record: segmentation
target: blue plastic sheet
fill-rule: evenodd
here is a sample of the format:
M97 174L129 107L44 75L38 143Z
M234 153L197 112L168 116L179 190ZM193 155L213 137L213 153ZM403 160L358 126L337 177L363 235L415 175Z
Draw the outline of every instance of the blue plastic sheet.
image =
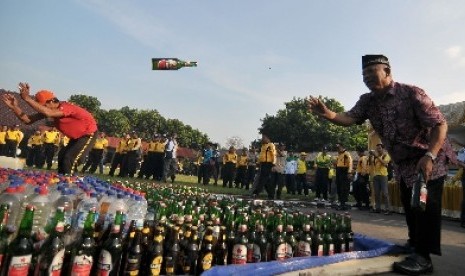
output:
M314 257L303 257L293 258L282 261L275 261L263 263L259 263L240 265L216 266L202 274L204 276L214 276L235 275L248 276L264 276L280 274L288 272L301 270L345 261L355 259L371 258L387 254L394 254L407 253L407 251L404 247L362 235L358 234L354 234L354 241L355 251L333 255L334 256Z

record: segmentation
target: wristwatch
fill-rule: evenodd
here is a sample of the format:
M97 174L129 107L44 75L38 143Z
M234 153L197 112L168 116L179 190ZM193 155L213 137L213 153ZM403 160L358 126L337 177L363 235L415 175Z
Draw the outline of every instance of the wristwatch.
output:
M425 153L425 156L427 156L431 158L433 162L434 161L435 161L437 157L437 156L433 154L433 153L428 151L428 152Z

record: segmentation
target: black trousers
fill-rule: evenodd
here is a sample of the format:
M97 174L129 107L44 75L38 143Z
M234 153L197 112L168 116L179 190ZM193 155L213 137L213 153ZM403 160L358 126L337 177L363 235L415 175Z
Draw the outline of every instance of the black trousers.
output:
M102 160L103 156L103 149L91 149L89 154L88 159L82 170L82 172L84 172L90 167L89 173L95 173L97 169L97 168Z
M44 143L43 148L44 146L44 152L45 162L47 165L47 169L51 169L53 163L53 159L55 155L56 149L56 148L55 144L51 143Z
M246 182L247 166L239 166L237 169L235 181L236 187L242 188L244 187Z
M323 197L326 201L328 198L328 193L329 173L329 169L327 168L317 168L316 171L315 175L315 179L316 185L315 184L316 193L316 197L319 198Z
M296 192L296 184L295 179L296 175L294 174L285 174L285 182L288 195L289 194L295 194Z
M230 189L231 187L232 189L235 172L235 170L236 164L231 162L226 162L223 167L223 174L222 172L223 180L223 187L224 187L228 186Z
M32 145L32 147L30 148L28 148L28 152L26 160L26 164L29 168L30 167L34 166L39 167L43 159L42 149L42 145Z
M58 173L66 175L70 175L74 174L74 170L75 166L79 165L78 163L81 157L87 155L90 150L93 146L95 142L97 137L96 133L84 136L76 139L70 139L69 144L61 149L58 154Z
M110 176L114 176L114 173L117 167L119 166L121 167L122 162L123 158L123 154L119 153L115 153L113 156L113 157L109 173Z
M423 256L427 256L431 254L441 255L440 239L441 235L441 212L443 187L445 176L438 179L428 181L427 186L428 194L425 212L412 209L411 206L412 188L406 186L405 182L402 179L400 184L401 200L404 207L408 229L409 241L415 248L415 252Z
M341 204L341 206L345 206L346 201L347 203L350 187L350 185L348 177L348 168L346 167L337 167L336 170L336 186L337 190L338 198Z
M250 164L247 169L245 185L245 189L248 190L249 190L250 184L253 183L255 177L256 171L256 166L251 166Z
M202 166L201 174L202 172L202 182L204 185L208 185L210 181L210 179L215 168L214 169L214 164L212 164L208 162L209 163L204 163L200 166Z
M271 172L273 165L273 163L269 162L263 162L265 163L260 163L258 184L253 192L253 194L258 196L264 188L266 188L268 193L269 189L268 188L270 184L271 180ZM274 194L272 195L268 194L268 196L274 196Z
M360 207L362 203L366 205L368 208L369 204L369 176L368 174L366 175L358 175L357 179L353 184L353 194L355 199L357 203Z
M154 179L160 180L163 178L164 168L164 152L155 152L154 155Z
M276 197L277 199L281 199L282 190L284 185L284 174L276 172L273 172L272 175L272 179L271 184L269 188L268 195L272 195L272 197L269 196L269 199L274 199L274 195L276 192Z
M309 193L309 189L308 184L306 178L306 174L297 174L295 177L297 193L300 194L302 194L302 189L304 193L304 195L308 195Z
M4 155L8 157L16 157L16 154L17 144L16 140L5 139L7 140L6 141L4 148Z

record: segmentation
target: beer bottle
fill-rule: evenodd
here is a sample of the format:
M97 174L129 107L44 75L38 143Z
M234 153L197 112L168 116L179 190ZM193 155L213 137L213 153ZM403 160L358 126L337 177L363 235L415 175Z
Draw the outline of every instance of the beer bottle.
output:
M247 247L248 243L247 232L247 224L243 224L239 226L238 236L236 237L232 252L232 264L246 264L247 260Z
M7 204L1 204L0 209L0 272L2 271L3 263L4 265L3 261L5 260L5 256L7 252L8 242L8 232L7 228L9 209L9 205Z
M2 275L27 275L30 269L32 257L33 249L33 244L31 238L31 234L33 223L34 210L34 206L28 205L25 212L20 224L18 234L14 240L10 244L8 248L7 260L4 265Z
M294 234L294 230L293 225L289 224L291 225L287 225L286 230L285 241L286 239L286 260L287 258L291 258L293 257L297 247L297 242L296 238Z
M344 234L344 230L342 226L340 217L338 217L336 224L335 229L333 233L333 238L335 250L335 254L344 253L346 249L345 242Z
M115 220L111 228L111 232L107 240L103 243L102 247L97 263L97 274L100 275L117 276L120 268L122 252L122 240L121 235L122 227L123 215L121 211L117 211L115 216Z
M323 236L323 255L325 256L329 256L334 255L334 244L331 233L330 232L326 232Z
M147 258L149 266L150 266L149 269L146 274L149 275L153 276L157 276L161 274L161 270L163 261L163 251L164 231L162 226L157 226L155 229L154 233L154 237L148 253L148 258Z
M303 226L303 231L301 237L300 235L299 241L297 246L297 250L295 256L298 257L311 256L312 254L312 249L311 251L312 243L311 231L311 227L308 223Z
M346 213L344 216L345 235L344 240L345 240L346 252L350 252L354 251L354 240L353 238L354 234L351 227L351 218L349 213Z
M142 251L141 264L140 271L147 271L149 264L150 263L146 262L148 253L151 243L153 239L151 228L149 225L148 221L144 221L143 226L141 233L142 233L142 237L141 241Z
M168 248L166 258L167 262L166 263L166 274L171 273L171 269L174 274L179 274L179 267L180 243L179 245L180 239L180 233L181 229L177 226L174 226L173 228L170 247Z
M53 220L55 224L53 229L49 230L50 234L44 242L40 249L40 251L35 269L35 275L60 275L62 269L65 251L65 247L63 239L63 235L65 226L65 222L64 207L58 207L55 215Z
M203 238L202 244L199 256L197 273L198 272L200 274L205 271L211 269L213 261L213 243L212 245L213 237L213 231L212 227L207 227L205 234Z
M235 225L234 221L232 221L228 230L227 237L227 246L228 250L227 259L227 264L232 264L233 246L234 248L235 238Z
M265 228L263 224L261 224L257 226L257 240L256 244L258 244L260 252L260 260L256 262L267 262L271 260L271 243L268 242L267 237L265 230ZM255 252L257 258L259 252Z
M183 67L195 67L197 66L197 62L193 61L184 61L177 58L153 58L152 61L152 69L155 70L177 70Z
M95 218L97 214L95 208L92 208L87 215L86 219L84 223L84 229L81 238L72 246L71 257L71 275L87 276L91 274L91 270L93 265L96 248L94 237L94 226Z
M220 232L214 251L214 265L227 265L228 253L227 240L226 231L226 227L224 226L220 226Z
M127 255L125 260L123 260L124 264L123 275L139 275L140 266L141 262L142 254L142 247L141 242L142 238L142 234L140 230L136 230L135 235L135 236L132 240L132 241L127 250Z

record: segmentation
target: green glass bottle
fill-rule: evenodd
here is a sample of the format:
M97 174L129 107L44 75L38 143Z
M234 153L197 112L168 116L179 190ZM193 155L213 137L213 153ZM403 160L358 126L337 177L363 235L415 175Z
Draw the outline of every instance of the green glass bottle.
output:
M232 264L246 264L247 262L247 253L248 249L247 248L248 243L247 232L247 226L246 224L242 224L241 226L240 224L238 231L238 235L237 235L233 246L232 255Z
M197 62L193 61L184 61L177 58L153 58L152 61L152 70L178 70L183 67L197 67Z
M286 259L287 244L285 239L285 235L283 229L283 225L279 224L276 229L276 233L274 242L273 243L273 251L272 249L273 255L273 260L282 260Z
M63 263L65 251L65 247L63 238L65 223L64 207L58 207L53 220L55 224L50 232L50 234L41 246L39 254L35 268L35 275L60 275L62 270Z
M9 205L7 204L2 204L0 207L0 273L1 271L4 263L2 262L5 260L5 256L7 252L8 244L8 234L7 227L9 211Z
M294 231L293 225L287 225L286 230L285 241L286 239L286 259L288 258L292 258L294 255L297 248L297 240L295 236Z
M297 250L295 254L296 258L297 257L311 256L312 254L312 249L311 251L312 243L311 231L311 227L308 223L303 226L303 231L299 239L297 246Z
M227 265L228 254L227 239L226 230L227 230L225 226L220 226L220 234L214 249L214 265Z
M84 229L82 235L80 239L76 241L72 247L71 254L71 275L75 275L86 276L91 274L91 270L95 260L94 259L96 249L96 245L94 237L94 226L95 218L97 214L95 208L92 208L89 212L84 223Z
M184 238L188 239L187 243L187 247L183 249L184 254L183 255L183 260L182 269L185 274L190 275L197 275L198 264L197 264L199 257L199 242L198 238L197 227L193 226L190 230L190 234Z
M34 206L28 205L26 209L25 213L21 221L19 229L18 234L8 247L7 259L5 263L2 275L28 275L31 265L33 250L33 244L31 238L31 233L33 224L34 210Z
M107 240L103 242L99 257L97 261L97 275L103 275L114 276L118 275L120 268L122 253L122 240L121 235L123 219L123 214L121 211L117 211L116 213L114 222L111 227L111 232Z

